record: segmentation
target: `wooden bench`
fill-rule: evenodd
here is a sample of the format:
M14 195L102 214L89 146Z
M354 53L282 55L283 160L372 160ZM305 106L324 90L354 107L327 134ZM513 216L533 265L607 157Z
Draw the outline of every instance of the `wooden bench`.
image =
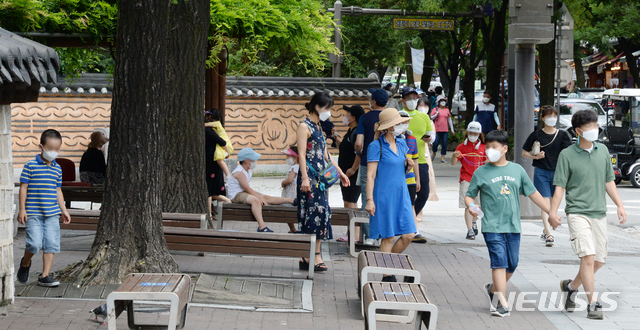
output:
M251 206L246 204L232 203L218 203L217 209L217 215L218 229L223 229L223 225L224 221L244 221L255 222L256 220L251 211ZM275 205L268 205L262 207L263 218L266 223L290 223L294 224L298 223L296 207ZM360 211L359 209L345 208L331 208L332 212L331 221L332 226L349 226L350 216L350 212L355 211Z
M248 255L263 255L283 257L303 257L315 261L315 245L316 239L315 235L293 234L281 234L206 230L207 215L170 213L163 213L163 222L165 237L170 250L225 253ZM93 210L69 210L72 220L70 224L63 224L61 219L61 229L84 230L96 231L101 211ZM313 279L314 267L309 268L308 279Z
M373 282L369 282L364 286L363 295L365 310L364 320L365 324L365 329L375 330L377 321L399 322L404 323L410 323L414 318L407 322L405 316L388 314L378 314L376 310L407 311L417 313L417 319L414 325L416 330L421 329L423 324L430 330L434 330L437 324L438 308L433 304L429 302L426 288L423 284L403 283Z
M78 201L87 202L98 203L102 203L104 192L104 186L83 186L63 185L61 188L65 201L66 207L70 209L70 203Z
M360 298L365 285L369 280L369 275L373 274L388 275L394 275L413 278L412 283L420 283L421 279L421 273L416 270L411 256L406 254L387 253L372 251L361 251L358 256L358 286L357 288ZM363 299L361 306L361 310L363 317L365 314L365 305ZM411 314L409 316L412 320L414 315Z
M243 221L256 222L255 218L252 213L250 205L234 203L219 203L216 208L218 225L218 229L222 229L224 220L231 221ZM369 223L369 216L366 212L359 209L349 208L332 208L331 222L332 226L348 226L350 232L353 233L356 224ZM265 222L294 224L298 223L296 207L286 206L269 205L262 207L263 219ZM353 257L357 257L355 246L355 236L349 234L349 247L350 253ZM361 242L364 237L360 237Z
M309 258L311 265L308 272L308 278L313 280L314 272L313 261L315 257L316 236L303 234L285 234L207 230L207 231L173 227L171 228L165 227L164 232L169 250L224 253L248 255L261 255L285 257L300 257Z
M171 330L184 328L188 307L189 293L191 280L189 276L184 274L129 274L125 279L120 287L108 295L107 300L107 310L108 330L116 330L116 320L123 310L127 310L128 325L130 329L166 329ZM135 312L133 305L134 300L155 301L170 301L169 322L167 326L144 324L136 324L134 317Z
M96 231L100 215L100 210L78 210L70 209L68 211L72 219L70 224L64 224L62 216L60 219L60 229L81 230L87 230ZM208 229L209 227L206 214L194 214L172 213L162 213L163 226L168 227L196 228L203 229Z

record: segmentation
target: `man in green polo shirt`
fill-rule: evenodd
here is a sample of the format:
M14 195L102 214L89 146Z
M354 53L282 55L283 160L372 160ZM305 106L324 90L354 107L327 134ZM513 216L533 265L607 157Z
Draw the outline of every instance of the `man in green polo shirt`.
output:
M575 113L572 118L572 125L579 135L578 142L562 151L559 156L554 181L556 188L551 204L551 210L549 217L556 217L559 206L566 191L566 212L572 248L581 260L579 271L575 279L565 279L560 282L561 289L566 298L564 307L569 313L575 309L575 297L579 287L583 286L588 298L587 317L591 319L603 319L602 308L594 291L594 273L604 265L607 254L606 192L617 206L617 214L621 225L626 222L626 213L619 196L614 180L615 178L608 150L605 146L596 142L599 132L596 112L589 110L583 110Z

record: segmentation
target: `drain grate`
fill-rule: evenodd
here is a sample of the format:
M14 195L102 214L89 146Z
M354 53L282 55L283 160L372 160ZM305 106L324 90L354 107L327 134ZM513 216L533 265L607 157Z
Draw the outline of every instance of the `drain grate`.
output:
M304 301L311 299L311 292L305 288L305 281L294 279L273 279L238 277L219 275L200 274L193 292L192 303L223 306L229 308L247 308L257 310L269 309L300 310L307 310Z

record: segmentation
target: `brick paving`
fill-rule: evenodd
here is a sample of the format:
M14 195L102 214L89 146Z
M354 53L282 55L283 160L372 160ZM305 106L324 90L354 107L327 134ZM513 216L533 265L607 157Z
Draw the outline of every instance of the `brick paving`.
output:
M439 309L438 329L472 329L483 328L506 329L545 329L556 328L541 312L515 312L508 318L491 317L488 312L488 304L482 290L483 283L490 279L489 261L467 251L470 245L454 243L444 244L432 240L427 244L413 244L405 251L412 256L422 276L422 282L427 286L430 298ZM359 329L364 328L356 288L357 259L349 256L346 244L331 241L324 253L329 254L330 260L325 260L330 268L329 272L317 274L313 287L313 313L270 313L199 307L190 307L185 329ZM105 329L106 327L90 319L90 310L99 305L101 301L19 298L0 317L0 329L34 329L38 328L57 329ZM193 274L197 273L288 278L304 278L306 272L298 271L297 259L220 255L207 254L203 257L194 254L182 253L174 255L182 272ZM63 231L63 251L56 259L53 269L60 269L69 264L87 256L92 236L76 232ZM16 270L24 247L24 233L20 233L16 240ZM412 325L378 322L379 329L412 329ZM229 229L248 230L253 224L249 223L229 222ZM147 321L163 320L166 316L141 315ZM117 322L118 328L126 328L126 316L122 315ZM41 269L41 260L34 258L32 271ZM275 225L273 229L284 233L287 229L285 225ZM344 228L335 227L335 237L344 234ZM508 291L517 291L513 285L509 285Z

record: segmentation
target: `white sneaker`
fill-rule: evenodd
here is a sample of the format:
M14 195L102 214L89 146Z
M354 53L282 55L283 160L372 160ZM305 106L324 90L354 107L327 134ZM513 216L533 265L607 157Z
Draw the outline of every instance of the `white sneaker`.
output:
M376 244L376 240L374 239L368 238L364 240L364 244L366 245L373 246Z

